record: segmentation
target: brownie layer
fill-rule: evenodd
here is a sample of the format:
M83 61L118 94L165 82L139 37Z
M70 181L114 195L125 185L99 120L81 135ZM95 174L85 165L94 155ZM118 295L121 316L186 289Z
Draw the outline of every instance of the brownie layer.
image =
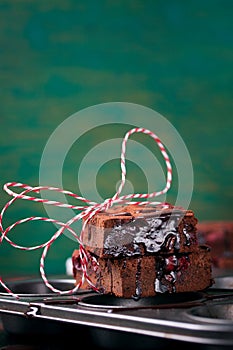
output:
M212 273L212 266L210 250L207 246L201 246L194 252L187 253L167 254L147 255L135 257L125 257L121 259L117 258L97 258L99 266L95 270L89 265L88 273L93 283L102 293L114 295L118 297L131 298L136 298L154 296L161 293L174 293L200 291L209 287L213 284ZM74 275L77 285L82 277L82 271L80 268L79 251L75 249L73 256ZM81 287L85 289L91 288L86 281Z
M126 205L128 206L115 206L104 212L100 212L91 218L86 227L83 233L82 239L86 249L97 256L106 258L111 257L117 258L152 254L156 254L160 252L169 253L194 251L198 246L196 234L196 230L197 220L192 211L170 206L171 207L165 209L161 206Z

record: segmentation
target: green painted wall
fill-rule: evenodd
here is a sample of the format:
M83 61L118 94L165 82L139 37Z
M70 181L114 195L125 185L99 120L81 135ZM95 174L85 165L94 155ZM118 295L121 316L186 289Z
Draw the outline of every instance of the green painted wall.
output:
M121 0L78 1L74 0L58 1L0 0L0 148L0 199L2 208L9 198L2 190L4 183L11 181L23 182L35 186L39 184L39 171L41 156L46 143L53 131L72 114L93 105L117 101L134 103L148 107L162 114L176 129L186 144L192 160L194 173L194 189L190 206L200 220L232 220L232 172L233 48L233 29L232 24L233 2L228 0L185 1L181 0L165 1ZM123 137L128 120L124 118L118 126L99 129L90 133L80 145L74 148L67 158L64 170L64 188L76 191L78 161L99 142L114 136ZM0 265L2 274L37 274L41 251L23 252L12 248L5 241L0 248ZM42 223L31 223L19 226L10 236L17 244L32 245L43 242L51 236L55 229L53 225ZM51 247L46 262L46 272L53 274L65 272L65 259L70 256L75 246L73 240L62 237ZM13 206L4 219L5 226L23 217L47 214L38 204L30 205L22 200ZM109 182L99 175L100 192L104 196L109 194ZM104 176L114 177L115 162L102 169ZM139 171L137 179L140 183L143 176ZM136 165L132 164L131 173Z

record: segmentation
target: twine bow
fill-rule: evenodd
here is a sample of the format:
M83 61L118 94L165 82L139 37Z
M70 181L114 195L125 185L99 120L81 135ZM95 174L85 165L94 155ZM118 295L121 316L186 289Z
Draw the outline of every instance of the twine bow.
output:
M96 260L88 254L82 242L82 234L89 220L98 212L107 210L115 204L120 203L127 203L128 200L135 199L149 199L166 193L170 189L172 178L172 169L169 157L159 137L150 130L142 128L133 128L126 133L122 142L121 157L121 182L115 194L111 198L107 198L103 203L96 203L67 190L49 186L41 186L33 187L26 184L11 182L6 183L3 188L9 195L13 197L3 208L0 214L0 231L1 229L0 246L5 239L10 245L17 249L30 251L32 250L43 249L40 261L40 274L46 286L55 293L64 294L73 294L79 289L86 280L93 289L98 290L95 286L88 275L87 268L89 261L94 266L98 264ZM156 192L140 194L140 193L120 196L125 184L126 176L125 156L126 152L126 145L129 138L133 133L141 133L149 135L157 144L162 154L165 161L167 170L166 185L162 190ZM49 283L45 273L44 264L47 253L53 243L63 234L66 229L70 232L79 245L80 256L80 260L82 271L82 277L78 284L70 290L64 291L59 290ZM63 208L70 208L82 211L65 223L48 217L32 216L17 221L9 226L5 230L3 227L3 217L7 209L18 199L22 199ZM19 245L12 241L8 236L9 232L18 225L31 221L36 221L38 220L53 223L60 226L54 235L47 241L38 245L28 247ZM28 195L30 193L39 193L44 190L47 190L59 192L85 203L80 206L49 200ZM82 228L79 237L71 227L71 225L78 220L83 220ZM7 292L14 297L18 298L20 297L8 287L0 276L0 283ZM135 205L156 204L160 204L160 202L142 201L130 202ZM21 193L16 193L11 188L23 189Z

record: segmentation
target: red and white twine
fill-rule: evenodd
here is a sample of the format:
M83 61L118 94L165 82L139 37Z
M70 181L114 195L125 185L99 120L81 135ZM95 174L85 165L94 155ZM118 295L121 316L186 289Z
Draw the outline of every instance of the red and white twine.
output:
M127 203L128 200L135 199L149 199L166 193L170 189L172 178L172 169L169 157L164 146L158 136L148 129L140 128L133 128L126 133L122 143L121 158L121 181L117 191L113 197L107 199L102 203L96 203L69 191L54 187L48 186L42 186L32 187L26 184L11 182L6 183L3 188L9 195L13 197L3 208L0 214L0 232L1 230L0 246L5 239L12 247L22 250L29 251L39 249L43 249L40 261L40 274L46 286L55 293L64 294L72 294L78 290L86 280L93 289L97 290L88 275L87 267L89 261L94 267L98 262L90 257L82 243L82 234L88 222L97 212L106 210L117 203ZM142 194L140 193L121 196L120 195L125 184L126 176L126 164L125 166L126 145L129 138L133 133L141 133L149 135L157 144L165 160L167 171L166 184L163 190L155 192ZM66 229L70 232L79 245L80 256L80 260L82 271L82 277L78 284L73 289L66 291L62 291L55 288L50 284L46 276L44 268L44 264L47 253L54 241L63 234ZM33 216L19 220L9 226L5 230L3 227L3 217L7 209L18 199L22 199L37 202L62 208L69 208L81 211L67 222L64 223L57 220L45 217ZM17 225L31 221L37 220L53 223L60 226L54 235L47 241L38 245L28 247L19 245L12 241L8 236L9 232L14 229ZM85 204L81 205L73 205L56 201L49 200L28 195L30 193L39 193L44 190L55 191L77 199ZM82 228L79 237L71 227L71 225L78 220L83 220ZM0 283L5 290L11 295L17 298L19 297L5 284L0 275ZM129 203L137 205L154 204L159 204L160 202L137 201ZM13 192L12 187L24 190L19 193Z

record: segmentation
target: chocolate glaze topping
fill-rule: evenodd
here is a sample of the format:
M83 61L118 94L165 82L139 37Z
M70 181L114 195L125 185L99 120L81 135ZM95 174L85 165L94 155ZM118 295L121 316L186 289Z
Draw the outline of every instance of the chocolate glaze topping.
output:
M147 254L153 254L160 251L166 252L172 249L179 250L180 246L180 239L178 233L178 224L181 217L183 217L183 212L167 213L160 215L156 212L152 217L150 211L150 216L144 216L132 217L132 220L122 224L122 220L117 220L115 228L107 229L108 233L104 242L104 254L117 258L117 257L136 256L141 254L141 248L142 246ZM183 230L186 240L185 244L190 246L190 236L189 232L190 228L184 226ZM119 215L125 214L124 212Z

